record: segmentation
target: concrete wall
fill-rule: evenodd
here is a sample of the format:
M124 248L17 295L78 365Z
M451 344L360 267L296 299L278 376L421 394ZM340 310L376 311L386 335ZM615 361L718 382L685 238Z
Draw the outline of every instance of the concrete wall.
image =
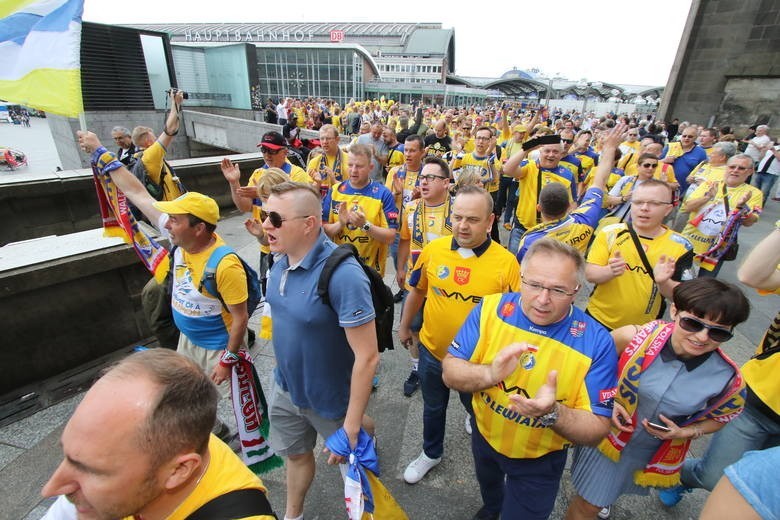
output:
M0 272L0 321L4 336L0 344L0 395L56 375L151 336L141 310L140 292L150 277L129 245L118 245L65 258Z
M162 132L167 111L102 111L85 113L87 129L95 133L104 145L113 150L116 148L111 137L111 131L114 126L123 126L131 130L136 126L146 126L151 128L158 134ZM76 133L80 128L79 120L55 115L48 115L49 123L53 138L62 163L62 167L66 170L84 168L89 168L89 157L79 151ZM168 157L172 159L191 157L185 132L180 131L169 148Z
M780 4L775 0L694 0L659 111L659 117L666 119L678 118L702 124L729 125L739 130L756 123L780 124L780 109L776 101L780 71ZM765 102L774 95L775 103Z
M0 221L4 222L0 229L0 245L50 235L61 235L100 227L101 223L95 189L91 170L83 169L55 173L42 180L4 184L0 190ZM201 192L214 197L226 212L235 209L225 180L219 167L222 156L203 159L185 159L170 162L188 190ZM263 163L261 153L229 156L241 166L243 183L247 181L252 171Z

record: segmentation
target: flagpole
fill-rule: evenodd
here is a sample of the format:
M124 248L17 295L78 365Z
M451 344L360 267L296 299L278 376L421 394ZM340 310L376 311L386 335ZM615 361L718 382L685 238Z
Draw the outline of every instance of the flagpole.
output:
M83 131L87 131L87 127L85 113L84 111L83 111L79 113L79 117L78 117L80 125L80 130Z

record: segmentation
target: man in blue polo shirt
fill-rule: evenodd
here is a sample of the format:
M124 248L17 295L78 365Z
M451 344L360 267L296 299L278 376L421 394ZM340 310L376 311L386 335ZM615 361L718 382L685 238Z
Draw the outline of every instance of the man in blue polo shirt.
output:
M354 447L371 391L372 381L378 362L378 352L369 280L360 266L353 258L345 260L334 271L328 289L330 305L323 302L317 294L318 281L326 260L337 246L322 231L320 194L309 184L286 182L273 187L269 199L263 206L267 216L262 224L272 253L279 255L270 270L266 296L273 314L273 343L277 365L274 371L274 383L269 400L270 442L276 452L286 458L287 488L286 520L302 520L304 499L315 473L314 447L318 433L325 439L342 427ZM344 462L332 454L328 463Z

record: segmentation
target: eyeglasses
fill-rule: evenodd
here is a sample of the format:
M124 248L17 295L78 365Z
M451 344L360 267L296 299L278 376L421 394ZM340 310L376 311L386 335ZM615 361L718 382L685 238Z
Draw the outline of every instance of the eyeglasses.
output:
M440 176L431 174L427 174L425 175L418 175L418 179L420 180L424 180L428 182L432 182L435 179L445 179L449 180L449 177Z
M569 292L563 289L547 287L541 284L533 282L530 282L523 280L522 284L526 286L531 292L540 293L547 289L551 298L560 300L572 297L576 294L580 287L576 286L573 292Z
M695 318L686 316L681 316L679 319L679 324L682 329L689 332L697 333L706 328L707 330L708 337L713 341L720 343L730 340L733 336L733 331L720 327L709 325Z
M492 139L492 137L478 136L477 137L476 135L475 140L482 141L488 141Z
M265 147L261 147L261 152L264 154L275 155L282 151L282 149L276 149L276 150Z
M672 202L668 202L653 200L637 200L631 199L631 204L634 206L640 206L647 205L653 208L657 208L668 205L672 205Z
M681 138L694 139L696 138L696 135L681 135Z
M575 141L572 139L564 139L562 137L561 141L564 143L571 144Z
M642 163L641 166L646 168L653 167L657 167L658 163Z
M266 216L269 221L274 228L281 228L284 222L289 220L302 219L308 218L312 215L289 217L285 218L275 211L270 211L272 212L267 212ZM265 221L265 218L262 220ZM262 218L262 212L261 215Z

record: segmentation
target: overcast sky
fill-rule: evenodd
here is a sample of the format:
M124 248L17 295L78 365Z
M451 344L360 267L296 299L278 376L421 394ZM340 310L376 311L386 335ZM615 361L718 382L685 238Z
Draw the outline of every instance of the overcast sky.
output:
M655 0L649 3L632 0L588 0L461 2L408 0L331 2L304 0L277 2L238 0L219 0L215 3L174 0L133 0L119 7L117 3L103 0L86 0L83 20L111 24L198 22L220 23L317 22L441 22L444 28L455 29L455 74L466 76L497 77L515 67L526 70L537 68L550 75L558 75L574 80L604 81L613 83L658 86L666 84L692 0ZM474 6L460 10L461 5Z

